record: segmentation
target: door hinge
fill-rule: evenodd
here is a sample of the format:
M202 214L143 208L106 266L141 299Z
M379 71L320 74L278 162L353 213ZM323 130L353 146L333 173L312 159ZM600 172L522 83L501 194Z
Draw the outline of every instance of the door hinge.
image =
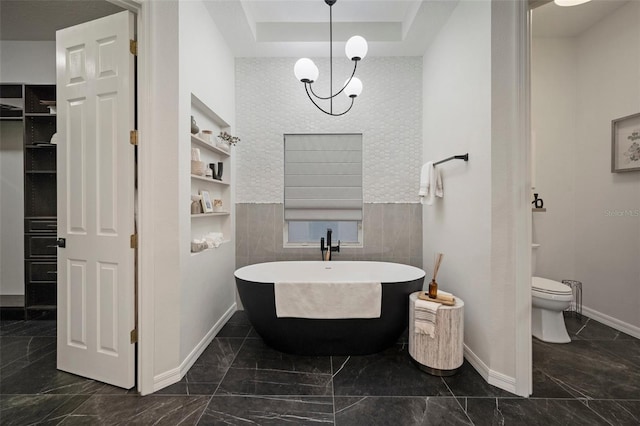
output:
M138 48L137 41L135 40L130 40L130 53L137 56L138 52Z
M136 130L131 130L130 133L130 144L136 146L138 145L138 131Z
M137 329L133 329L130 333L130 343L133 344L138 342L138 333Z
M137 249L138 247L138 238L137 234L132 234L130 237L130 247L133 249Z

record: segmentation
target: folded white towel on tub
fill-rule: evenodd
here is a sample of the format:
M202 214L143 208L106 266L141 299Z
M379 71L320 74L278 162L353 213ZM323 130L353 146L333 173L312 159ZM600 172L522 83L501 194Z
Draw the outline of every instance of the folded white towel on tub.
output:
M276 317L289 317L317 319L379 318L381 316L382 286L380 282L275 282L274 286Z

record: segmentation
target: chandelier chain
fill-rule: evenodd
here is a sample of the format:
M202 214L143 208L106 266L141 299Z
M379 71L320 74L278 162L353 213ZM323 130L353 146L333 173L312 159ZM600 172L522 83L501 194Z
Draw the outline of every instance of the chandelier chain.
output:
M357 35L350 38L347 42L345 48L345 52L348 58L354 62L353 70L349 78L335 94L333 92L333 20L332 7L338 0L323 0L329 7L329 96L320 96L313 91L313 84L317 79L319 74L318 69L311 59L307 58L302 58L297 61L294 67L294 72L298 80L304 84L306 94L313 104L317 108L327 115L336 116L344 115L352 109L356 97L359 96L362 90L362 82L355 75L357 68L357 63L365 57L367 52L367 45L366 40L362 37ZM344 94L352 100L345 112L333 114L333 98L344 92ZM329 109L325 111L313 98L324 101L329 100Z

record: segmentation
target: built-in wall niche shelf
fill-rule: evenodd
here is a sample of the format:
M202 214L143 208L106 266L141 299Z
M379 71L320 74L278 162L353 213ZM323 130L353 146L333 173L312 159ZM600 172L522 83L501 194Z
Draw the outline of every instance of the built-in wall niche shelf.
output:
M219 148L211 143L204 140L197 136L192 134L191 137L191 142L196 144L201 147L203 147L220 155L225 157L229 157L231 153L227 151L220 148Z
M213 212L190 214L190 241L202 239L206 234L217 233L222 235L226 242L232 241L233 229L232 210L233 200L231 188L233 183L232 150L228 147L216 143L220 140L216 136L221 132L232 133L230 124L203 102L198 96L191 94L191 109L190 114L200 131L196 134L189 133L191 151L197 149L200 154L199 161L203 162L205 168L215 163L215 172L219 171L218 163L222 163L222 180L214 179L210 176L190 173L190 189L192 201L197 194L208 192L212 202L222 200L222 206L218 205ZM213 248L190 254L198 255L204 252L216 251ZM224 250L226 257L229 251ZM195 171L194 167L187 170ZM209 131L203 135L204 130ZM212 257L217 255L212 253Z
M546 212L547 209L545 208L532 208L532 212Z
M191 217L194 218L210 217L215 216L226 216L230 215L230 212L225 212L202 213L196 214L191 214Z
M229 183L224 181L213 179L209 177L205 177L197 175L191 174L191 178L203 181L220 185L226 185L226 186L230 185Z

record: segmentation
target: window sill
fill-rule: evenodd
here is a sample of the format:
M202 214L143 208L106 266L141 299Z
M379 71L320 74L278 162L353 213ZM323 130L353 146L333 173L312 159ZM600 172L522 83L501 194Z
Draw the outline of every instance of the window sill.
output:
M320 246L319 243L284 243L283 246L284 249L315 249L320 250ZM340 242L340 250L347 249L358 248L362 248L364 247L362 243L344 243Z

